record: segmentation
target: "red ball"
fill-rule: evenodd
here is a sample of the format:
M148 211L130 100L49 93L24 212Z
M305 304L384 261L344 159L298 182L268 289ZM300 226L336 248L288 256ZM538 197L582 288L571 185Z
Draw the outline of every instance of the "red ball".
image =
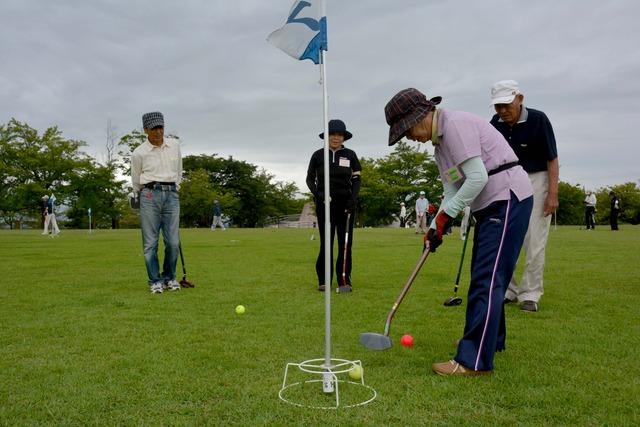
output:
M410 335L403 335L401 338L400 343L401 341L402 346L407 347L413 347L414 340L412 336Z

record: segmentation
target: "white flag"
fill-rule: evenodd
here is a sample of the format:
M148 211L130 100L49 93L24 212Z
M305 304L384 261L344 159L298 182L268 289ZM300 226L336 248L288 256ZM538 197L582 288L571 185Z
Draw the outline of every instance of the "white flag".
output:
M316 64L320 64L320 50L327 50L327 35L326 18L323 14L321 6L321 0L296 0L293 5L290 11L285 25L268 36L267 41L294 58L299 60L310 59Z

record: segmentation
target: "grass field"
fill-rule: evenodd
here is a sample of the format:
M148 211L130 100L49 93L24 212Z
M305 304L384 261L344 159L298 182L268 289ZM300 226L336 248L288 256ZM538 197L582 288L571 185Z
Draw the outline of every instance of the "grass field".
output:
M189 277L197 287L155 296L148 293L139 230L64 231L56 240L40 235L38 231L0 231L0 321L0 425L462 425L640 425L640 227L624 225L616 234L601 226L593 232L567 226L552 230L548 244L545 292L539 313L526 313L507 305L508 350L496 356L494 376L474 378L443 378L430 373L430 363L449 359L463 327L465 305L445 308L442 303L452 292L462 246L456 230L426 263L395 318L391 332L395 347L383 353L366 350L357 342L360 332L382 332L387 313L420 255L420 239L408 229L360 229L355 232L353 294L332 295L333 357L362 360L366 383L377 391L379 397L367 406L334 410L303 409L281 402L278 397L286 363L324 357L324 296L316 290L314 266L319 240L310 240L311 230L273 229L181 230ZM293 394L309 403L328 403L319 385L308 385ZM340 393L345 402L362 397L360 388L346 386ZM415 337L414 349L401 348L398 338L406 332ZM463 271L461 294L466 295L469 258ZM234 314L238 303L247 306L244 316Z

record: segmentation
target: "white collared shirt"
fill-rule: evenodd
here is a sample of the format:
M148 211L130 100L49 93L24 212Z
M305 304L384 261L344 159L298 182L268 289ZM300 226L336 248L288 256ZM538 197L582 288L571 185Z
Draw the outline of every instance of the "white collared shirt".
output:
M182 178L182 160L179 139L165 136L162 146L157 147L151 144L148 140L141 144L133 151L131 161L131 177L134 192L139 192L144 185L151 182L174 182L178 189Z
M585 202L587 206L594 207L596 206L597 202L596 196L594 194L590 194L585 197Z
M426 197L422 198L418 198L416 201L415 208L416 212L420 214L424 214L427 210L428 206L428 201Z

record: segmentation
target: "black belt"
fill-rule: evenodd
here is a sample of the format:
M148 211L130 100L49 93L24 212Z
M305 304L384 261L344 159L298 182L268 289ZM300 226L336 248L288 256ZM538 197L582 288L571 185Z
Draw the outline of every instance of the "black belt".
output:
M157 182L153 181L155 182L151 182L144 184L144 187L148 189L152 189L166 191L171 191L175 189L176 188L174 182Z
M517 162L512 162L504 164L488 172L489 177L490 176L498 173L511 168L518 165L520 163L516 161Z

